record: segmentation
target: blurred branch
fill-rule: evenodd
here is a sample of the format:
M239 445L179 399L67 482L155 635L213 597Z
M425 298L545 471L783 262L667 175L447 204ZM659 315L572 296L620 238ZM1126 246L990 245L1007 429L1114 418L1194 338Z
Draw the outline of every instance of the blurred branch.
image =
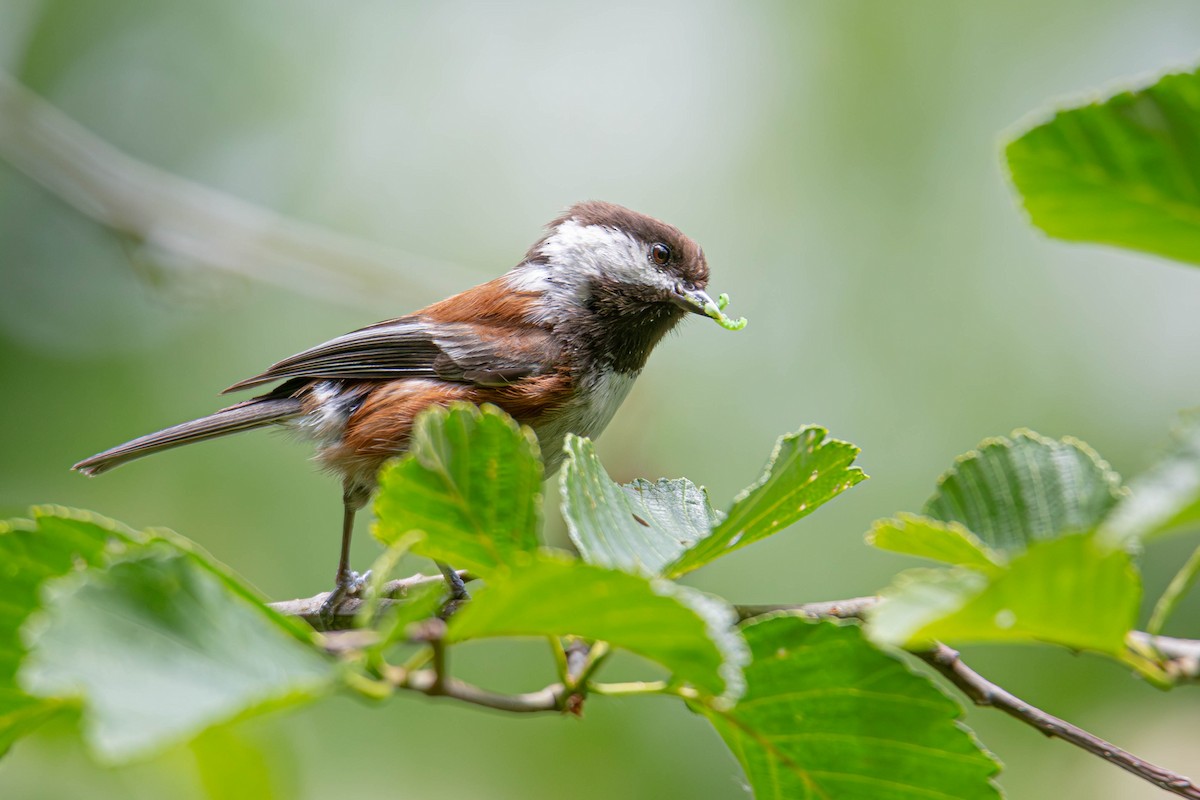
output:
M522 713L561 711L563 704L563 687L559 684L554 684L534 692L510 695L492 692L454 678L447 678L442 681L440 689L435 689L437 683L433 669L425 669L407 675L398 687L415 691L431 696L443 696L471 704L502 711Z
M366 243L284 217L272 211L171 174L131 158L88 131L8 75L0 71L0 156L71 206L143 247L153 260L188 268L217 270L315 296L367 305L411 303L414 292L434 299L478 281L461 268Z
M1036 708L989 681L963 663L958 652L939 643L931 650L914 653L944 676L976 705L996 708L1051 737L1059 738L1103 759L1164 790L1182 797L1200 800L1200 789L1190 779L1144 760L1072 724ZM1160 657L1167 672L1174 677L1196 680L1200 675L1200 642L1152 635L1139 631L1130 633L1130 644L1152 651ZM879 597L869 596L845 600L805 604L737 606L739 617L743 620L770 613L784 612L812 618L864 619L869 610L879 602Z
M412 637L414 641L426 642L432 649L432 668L413 671L397 670L390 676L396 688L411 690L435 697L440 696L450 697L461 701L498 710L521 713L559 711L565 707L567 692L561 684L553 684L535 692L510 695L492 692L449 676L445 643L446 622L439 618L433 618L418 626Z
M1172 683L1200 680L1200 641L1151 634L1140 631L1131 631L1128 636L1129 646L1138 654L1153 659L1164 671Z

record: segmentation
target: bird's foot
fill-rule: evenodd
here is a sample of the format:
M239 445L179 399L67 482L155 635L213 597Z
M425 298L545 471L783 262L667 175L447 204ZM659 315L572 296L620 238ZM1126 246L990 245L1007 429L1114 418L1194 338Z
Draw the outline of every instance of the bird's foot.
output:
M330 630L338 627L337 622L338 612L346 599L359 596L365 588L372 572L368 570L360 576L357 572L348 570L338 575L334 590L330 593L317 613L323 629Z
M438 562L438 566L444 577L448 587L451 599L457 601L469 600L470 596L462 577L457 571L448 565Z

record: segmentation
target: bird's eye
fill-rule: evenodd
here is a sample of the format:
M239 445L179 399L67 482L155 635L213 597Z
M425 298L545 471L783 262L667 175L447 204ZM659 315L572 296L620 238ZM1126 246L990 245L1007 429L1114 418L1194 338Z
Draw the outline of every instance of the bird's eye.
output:
M661 243L657 243L651 246L650 253L651 257L654 263L659 266L665 266L669 261L671 257L671 249L666 245Z

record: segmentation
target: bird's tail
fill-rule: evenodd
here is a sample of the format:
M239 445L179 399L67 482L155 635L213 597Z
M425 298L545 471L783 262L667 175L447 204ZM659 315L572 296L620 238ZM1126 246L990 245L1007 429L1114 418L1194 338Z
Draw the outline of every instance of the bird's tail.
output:
M74 465L73 469L92 476L143 456L180 446L285 421L303 413L301 401L295 398L267 398L248 401L219 411L211 415L177 425L138 438L90 457Z

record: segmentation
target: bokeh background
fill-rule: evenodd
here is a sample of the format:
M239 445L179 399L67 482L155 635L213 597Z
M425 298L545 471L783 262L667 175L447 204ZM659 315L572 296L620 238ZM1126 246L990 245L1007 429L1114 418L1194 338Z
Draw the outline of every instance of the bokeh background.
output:
M90 481L67 470L75 460L128 438L217 408L217 390L293 352L352 328L404 312L508 269L563 207L585 197L616 201L673 222L704 244L714 280L752 324L738 335L695 319L663 345L598 447L614 478L686 475L707 486L718 505L754 479L776 436L812 421L861 446L870 480L784 534L705 569L689 582L740 602L806 601L872 593L909 561L866 548L861 536L874 518L919 507L956 454L1017 426L1085 438L1125 474L1134 474L1164 439L1175 410L1200 403L1200 271L1145 256L1045 240L1027 224L1006 181L998 149L1006 133L1053 102L1197 60L1200 6L1188 0L1121 0L693 3L431 3L210 0L204 2L4 0L0 8L0 66L105 140L141 161L303 221L403 253L367 298L337 299L297 277L295 291L154 256L82 215L23 174L0 161L0 505L13 514L38 501L91 508L136 526L167 525L194 539L275 600L326 589L336 559L339 487L311 467L305 446L263 432L176 451ZM403 696L378 709L344 698L237 726L246 759L266 763L280 797L744 797L738 767L710 729L674 702L593 700L584 719L516 719ZM1007 688L1148 758L1194 776L1200 772L1197 693L1161 694L1103 660L1038 648L971 648L969 662ZM18 798L201 798L201 778L187 750L119 770L94 765L62 725L22 743L0 764L0 796ZM1001 780L1013 798L1151 798L1160 794L1112 767L988 710L970 710L967 721L1008 766ZM540 646L465 647L455 669L498 688L541 687L551 669ZM1194 542L1184 537L1153 546L1144 561L1148 593L1155 596ZM1200 600L1187 600L1174 632L1200 635ZM354 555L361 566L377 551L362 525ZM562 542L562 524L551 510L550 537Z

